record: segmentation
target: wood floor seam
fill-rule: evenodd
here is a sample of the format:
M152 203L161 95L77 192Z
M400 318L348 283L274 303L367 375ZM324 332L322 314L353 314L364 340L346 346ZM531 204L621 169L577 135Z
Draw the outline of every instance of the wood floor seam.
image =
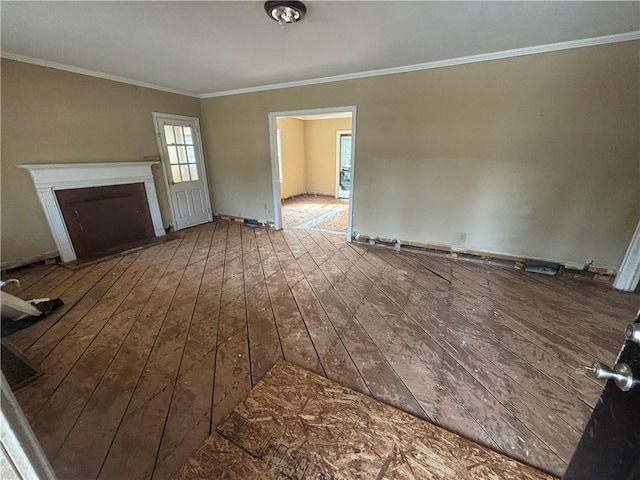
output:
M82 352L78 355L69 369L55 386L50 393L49 399L53 397L56 393L66 378L69 373L71 373L82 357L84 353L98 336L100 332L105 328L106 321L95 334L90 342L83 348ZM91 310L86 314L80 318L73 328L70 332L72 335L77 326L82 322L91 311ZM139 253L127 268L116 280L122 277L139 257ZM46 406L47 402L45 401L40 408L34 415L34 418L38 416L42 410ZM46 361L50 357L51 353L50 352L44 360ZM60 344L61 342L56 345L56 349Z
M96 478L100 477L105 464L109 456L109 454L115 442L118 437L118 433L122 424L126 419L129 414L129 409L134 396L133 394L137 388L143 376L149 361L151 352L152 352L158 340L158 335L156 335L149 351L149 355L147 355L143 366L136 380L136 384L126 403L122 419L115 431L109 446L98 470ZM183 237L177 246L171 259L167 265L167 270L171 264L171 260L173 260L177 254L184 240ZM162 317L158 331L159 332L167 317L168 313L168 309ZM173 292L171 303L177 290L177 284Z
M468 316L464 314L464 312L458 310L454 307L458 312L459 313L470 321L476 324L476 322L473 318ZM505 349L509 350L508 346L503 345L503 344L500 340L496 338L496 341L498 345L504 346ZM564 386L556 382L558 386L559 386L564 389ZM566 390L568 394L573 393L568 390ZM518 355L518 352L514 352L515 355ZM550 379L555 382L556 380L552 378ZM544 373L540 371L540 375ZM496 366L500 367L500 364ZM538 368L535 365L534 368Z

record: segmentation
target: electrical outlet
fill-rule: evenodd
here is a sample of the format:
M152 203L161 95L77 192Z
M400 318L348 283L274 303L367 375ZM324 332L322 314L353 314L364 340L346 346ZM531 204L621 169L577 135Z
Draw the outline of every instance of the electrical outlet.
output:
M456 235L456 242L459 244L465 243L466 241L467 234L464 232L458 232Z

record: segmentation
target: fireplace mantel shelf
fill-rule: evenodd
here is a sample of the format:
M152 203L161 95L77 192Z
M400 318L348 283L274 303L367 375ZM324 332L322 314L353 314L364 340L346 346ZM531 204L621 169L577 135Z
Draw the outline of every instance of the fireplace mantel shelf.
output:
M144 183L155 235L160 236L165 234L163 226L156 192L151 167L160 162L156 161L140 161L136 162L69 163L55 164L38 164L18 165L30 172L46 217L59 252L63 262L70 262L77 258L55 194L55 190L139 183Z
M143 162L119 162L85 163L39 164L19 165L19 167L28 170L31 174L36 187L40 187L60 189L65 188L81 188L87 186L95 186L134 183L138 183L149 177L153 179L151 168L158 161L145 161Z
M123 161L119 162L96 162L74 163L43 164L29 164L19 165L19 168L22 168L30 170L36 169L65 168L76 168L99 167L104 168L125 166L124 167L158 164L159 161Z

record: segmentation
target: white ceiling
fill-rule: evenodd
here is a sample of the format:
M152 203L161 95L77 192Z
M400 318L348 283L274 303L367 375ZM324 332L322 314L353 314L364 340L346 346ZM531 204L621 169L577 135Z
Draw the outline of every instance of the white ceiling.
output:
M307 15L301 23L281 28L264 13L263 2L21 2L1 1L1 39L3 55L10 58L19 55L197 94L203 94L430 62L487 53L623 33L640 30L640 2L350 2L307 1Z

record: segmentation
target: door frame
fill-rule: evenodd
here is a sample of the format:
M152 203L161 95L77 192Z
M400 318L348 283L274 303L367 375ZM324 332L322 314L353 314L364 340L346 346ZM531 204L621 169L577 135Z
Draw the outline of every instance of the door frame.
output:
M357 106L345 106L283 111L269 112L268 116L272 178L274 213L274 226L276 230L282 230L282 215L280 195L279 169L277 157L276 144L276 132L277 128L276 121L278 117L285 117L307 115L313 115L333 113L351 113L352 125L352 157L351 180L351 188L349 200L348 222L347 235L347 241L352 243L353 227L353 208L355 192L356 146Z
M352 139L352 147L353 145L353 134L351 129L347 130L337 130L336 133L336 188L335 199L339 198L340 188L341 159L341 144L340 140L342 135L351 135ZM351 191L349 191L349 199L351 195Z
M166 157L162 143L161 133L158 119L164 119L184 121L194 121L196 127L194 133L198 141L198 152L202 161L201 168L204 185L204 191L208 209L208 216L209 222L213 221L212 206L209 191L209 185L206 172L205 158L203 148L203 139L201 133L200 122L198 117L187 116L157 112L152 112L153 124L162 167L163 183L169 204L170 208L170 221L169 226L176 229L175 213L174 212L175 206L171 194L169 183L169 174L167 170L168 159Z
M634 291L637 287L640 280L640 219L639 221L629 245L627 251L616 276L613 283L613 287L619 290L628 291Z
M13 393L4 375L0 373L1 408L0 415L0 455L4 455L17 477L22 479L35 478L46 480L56 480L57 477L51 465Z

